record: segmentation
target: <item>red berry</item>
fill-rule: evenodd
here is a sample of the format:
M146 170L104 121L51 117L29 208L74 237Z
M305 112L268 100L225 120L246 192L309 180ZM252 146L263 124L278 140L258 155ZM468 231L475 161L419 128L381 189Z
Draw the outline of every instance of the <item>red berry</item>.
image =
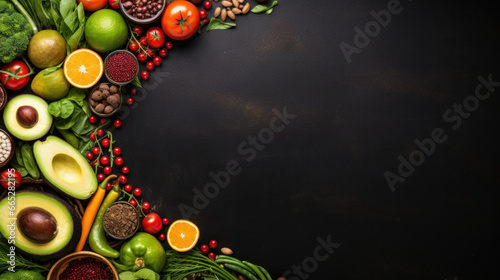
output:
M147 60L147 55L143 52L139 52L141 53L137 54L137 57L138 61L143 62Z
M133 105L134 103L134 99L132 98L128 98L126 102L127 102L128 105Z
M98 147L94 147L92 150L92 152L94 155L98 155L100 152L100 148Z
M211 8L212 7L212 3L209 1L205 1L203 5L204 5L205 9L207 9L207 10Z
M127 166L123 166L125 167L122 167L121 172L124 174L128 174L129 172L129 168Z
M98 137L102 137L104 134L104 130L102 129L98 129L97 131L97 135Z
M204 244L200 246L200 251L205 254L208 253L209 249L209 247L205 244Z
M104 174L108 175L111 174L112 170L113 169L109 166L105 166L103 169Z
M158 238L160 241L164 241L166 238L165 234L161 233L163 234L160 234Z
M215 249L217 246L217 241L215 240L211 240L209 243L209 247L213 249Z
M153 64L157 66L160 66L162 64L162 60L161 57L158 56L153 59Z
M208 254L208 257L213 260L215 260L216 256L215 253L211 252Z
M100 121L100 124L103 125L107 122L107 119L106 118L102 118Z
M123 175L120 175L118 179L121 184L126 184L127 182L127 177Z
M131 94L135 95L136 93L137 95L137 90L138 89L134 88L131 90Z
M174 49L173 48L173 43L169 41L167 42L166 42L165 46L167 49L168 50Z
M110 191L112 189L113 185L112 184L108 182L106 188L107 191Z
M96 137L93 131L89 136L89 139L93 141L97 140L96 139Z
M149 78L149 72L145 71L142 71L141 74L141 78L144 80L148 80Z
M139 41L141 46L145 47L149 44L147 44L147 40L146 36L141 36L143 37L140 37Z
M200 19L204 19L207 18L207 11L203 9L199 11L199 13Z
M135 207L137 206L137 201L134 199L133 198L130 202L131 205Z
M142 194L142 190L139 188L135 188L133 191L133 195L137 197L141 196Z
M86 158L89 160L92 160L94 156L93 153L89 152L86 154Z
M120 155L121 153L121 148L117 147L116 146L113 150L113 154L116 155Z
M124 186L124 190L127 192L130 192L132 190L132 186L128 184Z
M107 138L106 138L101 141L101 145L106 148L109 147L110 143L110 140Z
M163 58L166 57L167 57L168 53L168 50L166 48L162 48L159 52L159 56Z
M104 180L106 176L104 174L100 173L97 175L97 179L100 183L101 182Z
M116 128L120 128L122 125L122 121L120 119L116 119L114 122L114 127Z
M97 117L92 115L92 116L89 117L89 121L92 125L93 124L97 123Z
M167 218L163 218L162 221L163 225L167 225L169 223L169 219Z
M148 213L150 210L150 204L148 202L144 202L142 205L142 208L143 212Z
M155 64L151 61L149 61L148 63L147 61L146 68L151 71L154 70L155 66ZM142 74L141 72L141 76L142 78Z
M124 162L122 157L117 157L116 159L115 157L114 163L118 166L124 165L123 164Z
M108 165L110 162L110 158L107 156L102 156L100 159L101 164L104 165Z

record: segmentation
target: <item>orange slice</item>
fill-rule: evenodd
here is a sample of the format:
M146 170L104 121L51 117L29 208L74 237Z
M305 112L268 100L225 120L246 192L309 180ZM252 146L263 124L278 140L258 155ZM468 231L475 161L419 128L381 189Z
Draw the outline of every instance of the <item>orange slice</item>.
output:
M70 84L76 87L81 88L90 88L98 82L102 76L103 72L103 61L101 57L95 52L89 49L78 49L70 54L66 59L64 66L64 73L66 78Z
M168 230L167 235L167 241L171 248L179 252L185 252L191 250L195 246L198 241L199 237L199 230L197 226L193 223L187 220L177 220L171 224Z

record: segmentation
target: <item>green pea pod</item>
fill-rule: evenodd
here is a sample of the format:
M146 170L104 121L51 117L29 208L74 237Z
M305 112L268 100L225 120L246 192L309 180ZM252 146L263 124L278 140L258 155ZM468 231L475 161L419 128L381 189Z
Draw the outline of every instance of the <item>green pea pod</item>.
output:
M267 278L267 280L272 280L271 276L270 275L266 269L260 266L257 266L261 271Z
M239 266L227 263L223 265L224 266L242 275L246 278L250 280L258 280L251 272L247 270L242 268ZM265 278L261 278L261 280L263 279Z
M113 249L109 244L106 239L103 223L103 217L106 210L111 204L117 201L120 196L121 192L120 186L118 181L113 185L113 189L108 193L100 207L93 224L88 238L88 242L92 250L99 254L109 258L118 258L120 254L117 250Z
M264 280L262 279L266 279L266 275L265 277L264 275L257 266L253 264L246 261L242 261L242 263L243 263L249 267L255 272L259 279Z

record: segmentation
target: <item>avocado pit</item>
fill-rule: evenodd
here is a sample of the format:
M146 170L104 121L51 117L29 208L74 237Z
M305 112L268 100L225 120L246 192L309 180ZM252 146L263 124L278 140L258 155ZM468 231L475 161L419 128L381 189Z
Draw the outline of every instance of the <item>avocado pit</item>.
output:
M19 124L20 125L25 128L31 128L35 126L38 122L38 112L34 107L27 105L23 106L20 106L17 110L16 115L16 119Z
M17 217L18 219L18 226L21 233L27 238L34 242L39 243L46 243L54 239L57 234L57 224L56 220L52 214L45 210L41 208L37 207L29 207L20 211Z

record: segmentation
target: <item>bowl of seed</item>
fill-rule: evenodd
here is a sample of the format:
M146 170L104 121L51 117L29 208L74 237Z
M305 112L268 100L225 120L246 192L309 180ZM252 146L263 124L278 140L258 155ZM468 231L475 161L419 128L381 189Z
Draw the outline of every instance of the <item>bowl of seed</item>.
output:
M106 210L103 217L103 224L105 232L110 236L116 239L121 240L127 239L133 236L137 231L139 227L139 214L136 208L131 204L125 201L119 201L114 203L110 206Z
M0 130L0 167L2 167L9 163L12 158L14 154L15 147L13 138L5 131L1 129Z
M120 91L120 87L109 83L101 83L94 87L90 92L88 96L88 101L91 111L95 114L100 117L108 117L112 115L118 111L121 107L122 103L122 97Z
M139 72L139 63L135 55L129 51L125 50L116 50L107 55L104 61L104 73L107 79L112 83L117 85L122 86L129 84L136 78Z

